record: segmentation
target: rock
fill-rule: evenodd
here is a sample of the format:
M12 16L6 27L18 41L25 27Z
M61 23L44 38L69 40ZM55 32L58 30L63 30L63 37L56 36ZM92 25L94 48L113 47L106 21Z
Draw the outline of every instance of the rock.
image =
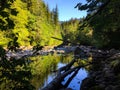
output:
M114 89L115 87L114 86L110 85L106 87L105 90L116 90Z
M105 85L101 83L101 84L98 85L102 88L105 88L106 86Z
M104 88L98 85L96 85L92 87L88 90L104 90Z
M87 90L91 87L94 86L95 83L93 78L85 78L82 82L80 89L81 90Z
M61 88L63 89L59 89L62 90L74 90L71 88Z
M120 85L116 85L114 88L114 90L120 90Z
M93 64L90 70L89 77L83 80L81 87L81 90L120 90L120 77L119 79L120 75L120 51L116 50L118 51L114 50L108 51L103 51L99 50L97 54L97 52L95 53L94 51L93 55L94 53L93 58Z

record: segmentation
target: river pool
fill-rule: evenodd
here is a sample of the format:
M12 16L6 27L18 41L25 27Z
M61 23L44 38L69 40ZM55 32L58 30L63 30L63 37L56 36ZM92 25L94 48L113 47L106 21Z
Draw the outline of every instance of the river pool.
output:
M37 60L35 64L31 65L32 67L32 69L33 67L35 71L33 71L34 76L35 75L33 79L32 78L32 83L36 88L36 90L39 90L44 87L48 84L55 78L56 74L57 73L52 71L58 70L61 67L66 65L68 63L73 59L73 57L70 53L69 55L54 55L42 56L38 58L39 57L33 59L36 60ZM74 90L80 90L80 87L82 80L86 78L88 73L87 72L84 68L81 68L72 80L67 87L68 87ZM63 86L69 78L74 73L72 73L63 79L65 80L63 81L62 82ZM36 71L37 69L37 73Z

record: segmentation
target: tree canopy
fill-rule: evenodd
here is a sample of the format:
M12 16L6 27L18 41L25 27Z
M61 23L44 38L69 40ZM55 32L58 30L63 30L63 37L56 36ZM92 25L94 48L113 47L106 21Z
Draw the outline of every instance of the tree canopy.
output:
M87 3L83 5L84 4L79 3L75 6L80 10L87 10L88 14L86 18L85 18L83 22L84 22L84 26L85 24L90 26L91 28L92 26L93 32L93 39L94 37L93 43L99 47L118 47L119 49L120 41L120 37L119 39L120 31L120 24L119 26L120 20L120 13L119 15L120 9L120 1L118 0L86 0L87 2ZM79 28L81 31L81 26Z
M54 39L50 38L53 36L61 37L60 32L61 32L60 29L58 18L58 10L57 5L53 11L51 11L49 10L49 6L45 4L42 0L6 0L4 1L0 1L0 33L1 31L0 45L6 46L9 42L14 42L14 39L17 38L16 42L17 42L19 46L26 46L33 45L31 46L38 45L54 45L59 44L59 40L57 44ZM11 47L12 45L14 43L11 43ZM5 42L2 41L5 40Z

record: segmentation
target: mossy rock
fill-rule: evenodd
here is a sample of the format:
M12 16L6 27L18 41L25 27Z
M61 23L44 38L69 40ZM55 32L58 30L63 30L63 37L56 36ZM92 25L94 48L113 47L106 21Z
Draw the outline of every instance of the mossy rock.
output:
M113 61L112 60L111 65L113 69L113 71L115 74L119 74L120 72L120 60L118 59Z

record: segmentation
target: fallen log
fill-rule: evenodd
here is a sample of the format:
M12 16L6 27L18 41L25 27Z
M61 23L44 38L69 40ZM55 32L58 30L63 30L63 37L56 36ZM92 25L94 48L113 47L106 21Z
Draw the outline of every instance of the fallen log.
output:
M90 65L91 63L88 64L79 66L76 66L76 67L69 69L69 70L64 72L61 74L57 74L57 76L45 87L40 90L59 90L61 86L63 86L61 83L67 75L68 75L75 71L77 72L77 70L83 67ZM65 86L67 86L70 81L68 81ZM72 60L72 62L73 62L73 61Z
M74 73L72 75L67 81L64 85L64 89L65 87L66 89L72 80L77 74L80 69L79 67L78 69L76 69Z
M75 67L60 75L57 75L47 86L40 90L58 90L58 89L61 85L61 83L66 76L71 73L78 68L80 68L80 67L81 66Z
M57 75L60 75L62 71L67 71L71 68L75 61L76 62L78 60L74 59L72 61L65 66L64 66L60 68L59 69L57 73Z
M65 40L55 37L51 37L51 38L61 41L69 43L76 45L81 45L79 44L74 42L68 41L70 40Z

